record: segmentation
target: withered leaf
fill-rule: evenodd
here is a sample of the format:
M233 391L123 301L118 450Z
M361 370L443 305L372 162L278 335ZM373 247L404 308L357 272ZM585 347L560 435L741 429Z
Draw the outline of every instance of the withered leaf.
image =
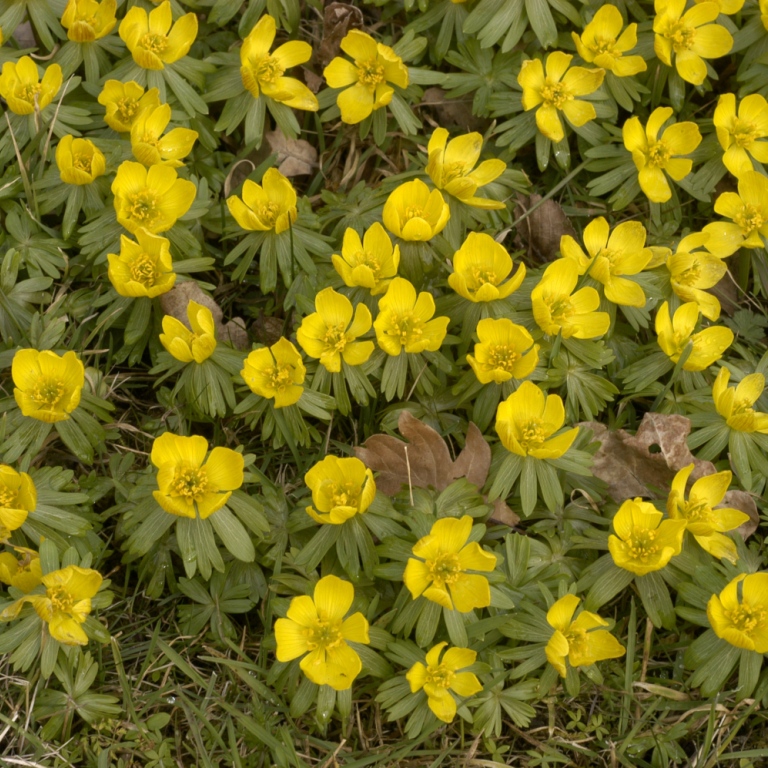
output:
M508 505L503 499L498 498L493 502L494 510L489 520L490 523L507 525L510 527L514 527L519 523L521 519Z
M759 523L759 515L755 501L752 495L746 492L738 490L731 490L726 493L721 504L717 506L736 509L743 512L749 516L750 520L742 524L737 530L744 540L748 538L757 530Z
M277 153L278 171L288 178L300 175L309 175L317 165L317 151L309 142L299 139L291 139L278 129L266 133L265 137L270 148L273 152Z
M465 446L453 464L451 475L454 480L460 477L464 477L480 489L484 486L488 476L491 460L491 449L479 429L474 423L470 422L466 436Z
M337 2L333 2L326 5L324 10L322 39L317 51L317 57L320 64L324 67L328 65L332 59L340 54L340 43L351 29L362 29L364 20L362 11L354 5Z
M541 262L547 262L553 260L560 248L560 240L563 235L577 236L575 231L560 205L551 199L539 205L519 224L515 241L518 247L527 250L529 258ZM537 205L543 199L538 193L528 196L518 195L513 216L518 219Z
M487 122L474 115L472 109L472 96L456 99L450 99L446 97L446 91L438 86L433 86L423 91L422 106L431 108L439 125L448 128L456 126L463 131L482 131Z

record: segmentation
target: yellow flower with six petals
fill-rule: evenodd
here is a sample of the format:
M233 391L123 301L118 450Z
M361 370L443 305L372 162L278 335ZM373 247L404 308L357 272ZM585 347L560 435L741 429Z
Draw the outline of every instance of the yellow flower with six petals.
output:
M130 137L133 156L146 167L162 163L172 167L179 167L183 165L181 161L190 153L198 136L198 132L184 127L176 127L163 135L171 119L171 108L167 103L153 108L149 108L138 114L131 126Z
M571 35L578 53L584 61L595 65L611 72L617 77L625 77L634 75L646 70L647 66L643 57L638 55L627 56L623 55L637 46L637 23L630 24L622 31L624 21L618 8L610 4L605 4L599 8L592 19L585 27L580 37L575 31Z
M333 254L332 259L334 268L348 287L362 286L370 290L371 295L377 295L385 292L393 277L397 275L400 259L400 249L398 245L393 246L391 239L381 224L376 222L364 233L363 240L353 228L347 228L344 234L341 255Z
M389 231L407 241L428 241L443 230L450 217L450 209L439 190L430 190L423 181L417 179L399 185L387 198L382 211L382 221Z
M263 348L252 351L245 360L241 375L244 381L255 394L268 399L274 399L274 408L280 408L295 404L300 398L304 389L302 385L306 375L306 370L299 352L293 344L285 338L281 339L269 348Z
M526 274L525 264L520 263L516 273L512 275L513 261L504 247L488 234L472 232L467 237L459 250L454 253L453 262L453 271L448 278L449 285L457 294L472 302L489 302L506 298L519 288Z
M187 314L189 327L173 316L165 315L162 320L163 333L159 334L159 339L164 348L177 360L186 363L194 362L200 364L213 354L217 345L213 315L209 308L190 300L187 307Z
M372 472L357 457L341 458L329 455L312 467L304 476L305 483L312 492L313 506L306 507L307 514L318 523L338 525L342 524L356 515L364 513L373 501L376 493L376 487Z
M106 160L104 155L95 145L92 141L67 135L62 138L56 148L55 158L62 182L79 186L91 184L94 180L106 172Z
M137 243L122 234L120 254L107 254L109 264L108 278L119 295L129 297L146 297L153 298L169 291L174 285L176 278L170 252L170 243L166 238L152 234L140 228L136 233Z
M20 349L15 353L12 364L12 378L15 386L14 397L23 415L48 423L52 423L69 419L71 413L79 404L85 377L84 367L74 351L68 351L62 357L51 351L40 351L33 349Z
M735 647L763 654L768 652L768 573L739 574L717 595L712 595L707 605L707 617L715 634Z
M240 488L244 480L244 460L242 454L225 447L215 447L208 456L208 441L202 436L185 437L166 432L154 440L150 456L152 464L158 469L157 478L158 490L153 491L153 496L161 508L170 514L191 519L206 519L226 504L234 490Z
M480 341L474 347L474 355L467 355L467 360L479 381L484 384L495 382L500 384L513 378L520 380L530 375L537 366L539 358L539 345L534 343L531 334L523 326L515 324L507 318L494 319L484 318L478 322L476 332Z
M116 24L116 0L73 0L69 0L61 18L61 26L68 30L67 35L70 40L81 43L94 41L104 37L112 31Z
M713 119L719 143L724 150L723 163L730 173L738 177L743 173L754 169L750 156L761 163L768 162L768 141L764 141L768 136L768 103L762 94L749 94L743 98L736 110L736 96L731 93L720 95Z
M20 473L8 465L0 464L0 540L7 540L12 531L16 530L22 526L30 513L36 509L37 503L37 492L33 481L29 474L25 472Z
M7 61L3 64L2 73L0 77L0 94L7 103L8 109L16 115L32 115L38 110L42 112L51 103L61 87L63 80L63 73L59 64L55 63L48 65L41 80L37 64L28 56L22 56L17 62Z
M491 605L490 588L488 578L468 571L494 571L497 561L496 555L483 550L477 542L467 543L472 529L472 518L467 515L460 518L443 518L435 521L429 534L414 544L412 552L415 557L408 560L403 577L403 581L415 600L422 595L427 599L440 605L447 610L457 610L464 613Z
M730 371L722 366L712 386L712 396L717 413L725 419L728 427L739 432L768 434L768 414L757 411L753 407L762 394L765 388L765 378L762 373L755 373L747 375L734 387L729 387Z
M242 228L251 231L267 231L274 230L277 235L286 231L297 218L297 195L290 181L275 168L270 168L264 173L261 186L248 178L243 184L242 199L234 195L227 198L227 205L231 214Z
M160 104L158 88L151 88L145 92L144 88L134 81L130 81L126 83L116 80L107 80L98 96L98 102L107 108L104 119L108 126L119 133L129 132L135 120L144 110L157 108Z

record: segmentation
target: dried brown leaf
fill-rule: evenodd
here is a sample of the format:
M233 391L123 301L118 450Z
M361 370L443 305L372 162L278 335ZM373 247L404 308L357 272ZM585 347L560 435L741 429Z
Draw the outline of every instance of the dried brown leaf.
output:
M510 527L514 527L519 523L521 518L511 509L503 499L497 499L493 502L494 510L489 520L491 523L508 525Z
M324 10L322 39L317 51L317 57L320 64L324 67L328 65L332 59L340 54L340 43L351 29L362 29L364 21L362 10L353 5L337 2L327 4Z
M542 262L552 261L560 248L560 240L563 235L570 235L576 238L576 232L559 204L551 199L542 203L521 222L517 228L516 245L527 250L529 258ZM537 205L543 199L538 193L528 196L518 195L514 213L515 219L518 219Z
M740 510L749 516L750 520L741 525L737 530L744 540L748 538L757 530L760 518L755 501L752 495L746 492L738 490L731 490L726 493L720 506Z
M484 487L490 469L491 459L491 449L477 426L470 422L466 436L465 446L453 464L451 472L452 479L464 477L480 489Z
M472 97L461 99L447 99L445 90L435 85L425 90L421 105L432 109L439 125L448 128L456 127L467 132L482 130L486 124L482 119L475 116L472 111Z
M277 153L278 171L287 177L292 177L300 175L309 175L317 165L317 151L310 143L304 140L288 138L281 130L277 129L264 134L271 151Z

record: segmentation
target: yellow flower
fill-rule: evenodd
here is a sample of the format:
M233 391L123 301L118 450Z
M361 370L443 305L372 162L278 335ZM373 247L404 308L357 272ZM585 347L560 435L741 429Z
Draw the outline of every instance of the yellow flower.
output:
M399 355L404 347L406 353L417 354L426 350L434 352L439 350L445 337L449 321L448 317L433 318L435 311L435 301L430 293L422 292L417 295L414 286L404 278L396 277L391 282L386 293L379 301L379 312L373 324L379 346L388 354L394 356Z
M749 575L741 574L736 577L717 595L712 595L707 605L707 617L715 634L735 647L752 651L762 654L768 652L768 573L755 573Z
M70 418L70 414L79 404L85 377L83 364L73 351L68 351L62 357L51 351L40 351L33 349L20 349L15 353L12 364L12 376L15 387L14 392L15 399L24 416L28 416L47 423L62 421Z
M374 111L389 104L395 91L389 83L405 89L409 83L408 70L393 49L375 41L370 35L358 30L350 30L341 42L340 49L354 59L354 64L341 57L334 58L324 70L323 74L330 88L345 88L337 97L337 104L341 112L342 122L349 124L357 124L369 116Z
M606 298L614 304L641 307L645 305L646 298L642 288L636 283L624 277L638 274L646 268L653 256L651 249L645 247L647 233L643 225L635 221L621 223L611 232L605 217L599 217L588 224L583 233L583 239L588 255L582 249L575 239L569 235L562 235L560 242L560 249L563 256L577 263L579 275L587 273L603 285Z
M206 458L208 451L208 441L202 436L183 437L167 432L154 440L150 456L152 463L158 469L157 478L158 490L153 491L153 496L162 509L173 515L194 519L198 516L202 519L206 519L226 504L234 490L240 488L244 480L243 468L244 462L242 454L224 447L215 447Z
M486 318L479 321L476 330L480 342L474 345L474 357L467 354L467 360L479 381L484 384L495 382L500 384L513 378L524 379L532 373L538 363L539 357L539 345L533 343L533 338L523 326L517 325L507 318L496 319Z
M145 92L144 88L134 81L123 83L117 80L107 80L97 99L100 104L106 107L106 113L104 119L108 126L117 132L122 133L129 132L135 120L144 110L157 108L160 104L158 88L152 88Z
M174 285L176 278L170 252L170 242L164 237L153 235L140 228L136 233L137 243L122 234L120 254L107 254L109 265L108 276L118 295L129 297L146 297L153 298L169 291Z
M578 281L579 271L576 262L571 259L561 258L549 265L545 271L541 280L531 293L531 297L534 319L541 329L549 335L561 334L563 338L593 339L604 334L610 329L610 316L605 312L596 311L600 303L599 295L593 287L584 287L573 293Z
M637 45L637 23L632 23L622 32L624 22L620 11L613 5L607 4L600 7L592 19L585 27L581 36L572 31L571 35L578 53L584 61L610 71L617 77L625 77L634 75L647 69L646 61L639 55L623 56Z
M447 279L451 288L462 297L473 302L489 302L506 298L519 288L526 274L525 264L520 263L516 273L512 276L513 262L505 248L488 234L472 232L467 237L459 250L454 253L453 271Z
M34 594L26 595L9 606L0 614L0 620L7 621L16 619L25 603L31 603L40 618L47 623L50 636L64 645L87 645L88 637L81 626L91 611L91 598L95 596L102 584L103 578L96 570L70 565L62 569L51 572L42 577L42 583L46 590L45 594Z
M663 125L674 112L671 107L658 107L651 114L644 131L638 117L633 117L626 121L623 127L623 140L625 148L632 154L634 163L639 172L638 179L641 189L652 202L667 202L671 197L671 190L664 171L675 181L679 181L691 172L692 160L679 157L694 151L701 141L701 135L695 122L682 122L671 125L665 129L659 140L658 133Z
M305 507L309 516L318 523L340 525L355 515L364 513L373 501L376 493L376 487L372 472L357 458L338 458L330 455L314 465L305 475L304 480L312 492L312 501L317 510L311 506Z
M565 412L562 399L556 394L545 395L539 386L529 381L526 381L504 401L499 404L496 416L495 429L506 449L512 453L523 457L530 456L537 459L555 459L564 455L572 445L579 431L579 427L573 427L558 435L554 435L564 426Z
M305 379L306 371L299 352L293 344L285 338L281 339L269 348L263 348L252 351L245 360L241 375L245 382L254 393L268 399L274 398L274 408L281 408L295 404L300 398L304 389L302 385Z
M116 24L116 0L73 0L69 0L61 18L61 26L68 30L68 38L73 41L81 43L88 42L103 38L112 31Z
M19 553L20 558L8 552L0 553L0 581L25 593L29 593L36 587L42 583L42 572L39 555L36 551L22 547L14 547L15 552Z
M712 59L724 56L730 51L733 45L733 37L722 25L709 23L715 21L720 13L720 8L718 2L699 2L685 12L686 0L655 0L656 16L652 27L655 33L654 49L657 56L666 66L672 66L672 55L674 51L676 69L683 80L697 86L702 84L707 75L707 68L704 59Z
M136 117L131 127L131 146L134 157L145 166L163 163L172 167L183 166L182 160L190 153L198 136L197 132L188 128L178 127L162 135L171 120L171 108L167 103L157 107L144 110Z
M426 184L417 179L399 185L389 196L383 207L382 218L384 225L394 234L407 241L428 241L443 230L450 217L450 209L439 190L430 191Z
M276 656L279 662L287 662L302 656L300 667L309 680L318 685L327 685L336 690L348 690L363 667L358 654L347 642L369 644L369 625L362 613L357 612L345 619L354 599L354 588L351 583L330 575L319 580L315 586L313 599L308 596L299 596L292 599L285 618L278 619L275 623L275 633L277 644Z
M23 56L17 62L7 61L3 64L2 73L0 77L0 94L5 100L10 111L18 115L32 115L37 110L42 111L50 104L62 85L63 75L61 67L55 63L48 66L41 81L37 65L29 56Z
M721 503L732 480L732 473L728 471L711 474L700 478L694 482L686 500L685 495L686 485L694 467L693 463L677 472L673 480L667 502L667 511L670 518L684 521L688 530L703 549L718 558L725 558L735 563L738 558L735 543L723 533L734 530L750 519L745 513L731 508L713 508Z
M567 676L566 660L571 667L589 666L599 661L622 657L625 653L625 649L611 633L601 628L608 626L608 622L596 614L583 609L574 621L573 616L581 600L573 594L568 594L555 602L547 613L547 622L555 631L547 643L545 650L547 659L563 678Z
M662 520L663 515L650 503L638 498L625 500L613 518L613 528L616 535L611 534L608 539L609 550L615 565L641 576L664 568L672 558L681 552L683 538L687 524L685 520Z
M754 170L750 156L762 163L768 162L768 141L761 140L768 138L768 103L761 94L750 94L740 101L737 114L736 105L736 96L731 93L720 95L713 119L719 142L724 151L722 161L730 173L737 177L746 171Z
M213 354L217 346L214 319L210 309L190 300L187 307L187 315L190 328L176 318L166 314L162 320L162 326L163 332L159 336L160 341L165 349L177 360L186 363L194 362L200 364Z
M374 350L374 343L370 341L355 341L358 337L364 335L371 329L372 321L370 310L362 303L358 304L354 310L354 320L352 304L348 298L329 287L319 292L315 299L316 312L305 317L297 333L297 340L306 353L311 357L319 359L321 364L330 372L340 372L342 358L347 365L356 366L366 362Z
M719 319L721 307L717 298L704 290L715 286L727 272L727 267L721 259L705 250L697 250L704 246L709 247L711 238L707 232L689 234L679 242L676 252L668 256L666 264L669 272L671 286L674 292L684 302L694 302L705 317L713 321Z
M496 158L484 161L475 169L482 148L483 138L480 133L475 132L460 136L448 142L449 132L443 128L436 128L428 143L428 160L426 171L435 186L470 206L486 209L505 209L505 202L475 197L477 189L486 185L498 178L506 169L506 163Z
M90 184L98 177L104 174L106 170L106 161L102 152L94 145L92 141L67 135L60 140L56 150L55 157L62 182L79 186Z
M721 14L731 15L739 12L743 7L745 0L715 0L717 3ZM700 3L708 0L695 0L696 3Z
M176 170L168 166L156 165L148 169L139 163L124 161L119 167L111 188L118 222L133 235L141 228L155 235L172 228L178 218L187 213L196 195L196 188L193 182L178 178Z
M768 0L759 0L760 17L764 28L768 31Z
M413 557L408 560L403 577L403 581L415 600L421 595L449 610L455 609L462 613L489 606L491 598L488 578L468 571L493 572L497 562L496 555L484 551L477 542L467 543L472 527L472 518L466 515L461 518L443 518L435 521L429 534L418 541L413 547Z
M128 10L119 27L119 35L130 51L136 64L145 69L152 70L163 70L166 64L171 64L186 56L197 35L198 23L195 13L187 13L174 23L172 21L172 12L170 0L166 0L148 14L146 10L138 6L134 6Z
M0 540L7 540L12 531L16 530L22 526L26 520L29 513L35 511L37 504L37 495L35 486L29 474L23 472L19 473L8 465L0 464Z
M728 387L730 372L727 368L721 367L712 389L712 395L716 410L723 417L730 428L742 432L768 434L768 414L756 411L753 407L765 389L765 378L760 372L747 375L734 387Z
M748 169L738 177L738 194L734 192L723 192L717 199L714 206L715 212L732 220L732 222L714 222L705 226L704 232L711 235L706 247L713 253L722 258L729 256L741 247L750 248L764 248L765 244L764 238L768 238L768 181L763 174Z
M248 178L243 184L242 199L234 195L227 199L227 205L231 214L242 228L251 231L265 231L274 230L277 235L286 231L297 218L297 195L290 181L275 168L269 168L264 174L261 186Z
M385 292L392 278L396 276L400 260L400 250L398 245L393 246L390 238L380 223L376 222L366 231L362 240L354 229L347 228L344 235L341 256L333 254L332 259L334 268L348 287L362 286L370 290L371 295L377 295Z
M286 70L310 60L313 48L307 43L302 41L289 41L279 46L273 53L269 53L276 34L276 23L272 16L264 15L254 27L244 41L240 51L241 69L241 77L244 86L255 98L259 98L261 93L270 98L292 108L310 111L316 111L319 107L317 98L307 87L297 79L283 76Z
M474 664L478 653L470 649L454 647L448 649L440 660L441 653L448 644L443 641L432 648L426 655L426 665L418 661L407 671L406 678L410 685L411 694L423 689L427 697L428 706L438 719L449 724L454 719L457 709L457 704L451 690L461 697L470 697L484 688L475 674L461 670Z
M699 307L694 301L682 305L675 312L674 317L670 319L670 315L668 302L664 302L657 312L655 323L655 329L659 345L673 363L677 363L688 344L692 344L691 352L683 366L686 371L703 371L720 358L733 341L734 336L731 330L722 326L713 326L693 334L699 315Z
M575 98L595 92L601 85L605 74L603 69L588 69L581 67L575 67L568 69L573 56L557 50L547 56L545 65L538 59L530 59L523 62L517 81L522 88L522 104L525 111L538 107L535 117L538 130L545 136L555 143L562 141L565 135L559 112L562 111L570 124L578 128L597 117L594 107L590 102Z

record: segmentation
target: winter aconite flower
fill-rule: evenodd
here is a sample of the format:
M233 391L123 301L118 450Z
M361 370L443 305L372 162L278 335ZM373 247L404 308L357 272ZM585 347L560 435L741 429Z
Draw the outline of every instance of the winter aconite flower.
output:
M435 186L470 206L486 209L505 209L505 202L476 197L477 190L498 178L506 169L506 163L496 158L485 160L476 167L482 148L483 138L480 133L475 132L460 136L448 141L449 133L445 128L436 128L428 143L428 160L426 171Z
M372 317L369 309L362 302L355 307L353 316L353 307L349 299L332 288L326 288L318 293L315 298L315 307L317 311L304 318L297 332L297 340L306 353L311 357L319 359L321 364L330 372L340 372L342 358L347 365L356 366L366 362L374 350L374 343L370 341L357 341L358 337L364 335L371 329Z
M725 27L713 23L721 13L718 2L698 2L686 12L686 0L655 0L656 15L653 24L655 34L654 49L659 59L667 66L672 66L672 55L675 54L675 66L682 79L694 85L701 85L707 76L707 67L704 60L724 57L733 47L733 38Z
M116 0L73 0L69 0L61 18L61 24L67 31L67 35L70 40L81 43L100 39L110 33L116 24Z
M148 169L139 163L125 161L119 167L111 188L114 196L114 204L118 222L130 232L136 234L139 229L144 229L153 234L164 232L173 227L177 219L187 213L195 198L196 188L193 182L179 178L175 169L164 165L154 165Z
M38 553L32 549L21 547L14 547L16 555L9 552L0 552L0 582L14 587L24 593L29 593L42 582L42 570Z
M96 570L70 565L64 568L47 573L41 580L46 593L26 595L9 606L0 614L0 620L7 621L16 619L25 603L31 603L40 618L46 622L50 636L64 645L87 645L88 637L81 626L91 611L91 600L98 592L104 580Z
M459 250L454 253L453 262L453 271L448 278L448 283L457 294L472 302L488 302L506 298L519 288L526 274L525 264L520 263L517 270L513 276L513 261L504 247L488 234L472 232L467 237Z
M119 35L130 51L136 64L145 69L152 70L163 70L166 64L171 64L186 56L197 35L198 29L197 15L189 12L173 23L171 1L165 0L159 6L148 13L144 8L137 6L130 8L121 22L119 29Z
M69 419L71 413L79 404L85 377L84 366L73 351L68 351L62 357L51 351L40 351L33 349L20 349L15 353L12 364L12 376L15 387L14 397L23 415L48 423L58 422Z
M29 513L35 511L37 504L37 494L35 486L30 475L25 472L20 473L8 465L0 464L0 540L7 540L12 531L16 530L22 526L26 520Z
M61 87L63 79L63 74L60 65L55 63L49 65L41 80L37 64L28 56L23 56L17 62L7 61L3 64L2 73L0 77L0 95L7 103L8 109L18 115L31 115L46 108L52 101Z
M714 633L735 647L763 654L768 652L768 573L739 574L717 595L712 595L707 605L707 616Z
M428 241L443 230L450 217L450 209L439 190L430 190L423 181L418 179L402 183L389 196L383 207L382 220L389 231L407 241Z
M596 311L600 304L599 294L593 287L584 287L574 292L579 278L579 268L573 259L561 258L549 265L537 286L531 292L531 297L534 319L541 329L550 336L561 334L563 338L591 339L605 334L610 326L610 316L605 312Z
M739 432L768 434L768 414L754 410L754 406L765 389L765 377L760 373L753 373L746 376L734 387L729 387L730 371L722 366L712 388L712 396L717 413L725 419L728 427Z
M579 427L573 427L560 434L555 434L564 426L565 412L562 399L556 394L546 395L539 386L529 381L526 381L504 401L500 403L497 410L495 428L505 448L512 453L522 457L530 456L537 459L555 459L564 455L572 445L579 431Z
M375 41L370 35L355 29L349 31L340 44L341 50L354 59L354 64L341 57L334 58L324 70L323 74L330 88L344 88L337 96L337 104L341 112L342 122L349 124L358 124L374 111L389 104L395 92L389 83L405 89L409 82L408 70L393 49Z
M641 576L664 568L672 558L681 552L683 538L687 524L685 520L662 520L663 515L650 503L638 498L625 500L613 518L613 528L616 535L610 535L608 539L609 550L615 564L619 567Z
M753 171L753 165L750 156L761 163L768 162L768 125L768 103L762 94L749 94L743 98L736 110L736 96L730 93L720 95L713 119L719 143L724 150L723 162L730 173L737 177L746 171Z
M628 306L641 307L645 305L646 298L642 288L635 282L625 277L638 274L646 267L653 257L651 249L645 247L647 232L641 223L632 221L620 223L611 233L607 220L601 216L589 223L583 232L583 241L587 251L587 255L571 235L562 235L560 242L560 249L563 256L577 263L579 274L587 274L604 286L605 297L614 304Z
M153 491L154 498L164 511L180 517L206 519L226 504L233 491L241 487L244 479L243 471L244 461L242 454L225 447L215 447L208 456L208 441L202 436L185 437L166 432L154 440L150 456L152 464L158 469L157 478L158 490Z
M185 363L201 363L213 354L217 346L215 330L215 323L210 309L193 301L189 301L187 308L189 327L173 316L165 315L162 320L163 333L159 334L159 339L163 346L175 359Z
M158 88L152 88L146 91L143 87L134 81L123 83L118 80L107 80L98 96L98 102L107 108L104 119L108 126L119 133L129 132L136 118L144 111L160 106L159 93Z
M366 644L370 643L368 622L361 612L357 612L346 618L354 599L354 588L352 584L331 574L319 580L315 586L313 599L308 596L299 596L292 599L285 618L278 619L275 623L275 633L277 644L276 656L279 662L287 662L302 656L300 667L309 680L318 685L327 685L336 690L348 690L363 667L358 654L347 642Z
M626 650L614 636L604 629L610 623L596 614L585 610L581 611L574 621L574 614L581 600L576 595L568 594L555 602L547 613L547 622L555 631L547 643L545 650L547 659L563 678L567 676L567 665L573 668L592 665L598 661L622 657Z
M164 134L171 119L171 108L167 103L157 107L147 109L140 113L133 122L131 128L131 148L134 157L145 166L163 163L172 167L178 167L184 165L181 161L190 153L198 136L198 132L187 128L177 127Z
M677 472L673 480L667 503L667 513L672 520L684 520L687 528L702 548L717 558L726 558L733 562L737 561L737 554L734 542L723 533L734 530L750 519L748 515L738 510L729 508L715 508L724 498L732 479L732 474L729 470L708 475L695 480L686 498L686 485L694 467L693 463Z
M731 222L714 222L705 226L704 232L711 235L706 247L719 257L728 257L741 247L748 248L763 248L768 237L768 179L761 173L751 170L746 170L738 177L738 194L734 192L724 192L716 199L714 207L715 212L730 219Z
M269 52L276 35L276 21L271 15L264 15L244 40L240 50L241 76L244 87L257 99L262 94L291 108L312 111L318 110L318 102L316 97L305 84L294 78L283 76L286 70L310 60L313 48L307 43L302 41L290 41L280 45L273 53Z
M623 55L637 46L637 23L630 24L622 31L624 21L618 8L610 4L605 4L599 8L580 36L572 31L571 35L578 53L584 61L595 65L611 72L618 77L626 77L645 71L647 66L643 57L638 55L628 56Z
M623 125L623 140L625 148L631 153L635 165L639 172L638 179L641 189L652 202L667 202L672 194L665 172L675 181L679 181L691 172L692 160L681 157L694 151L701 141L701 135L697 124L693 122L682 122L673 124L667 127L658 139L658 134L664 124L674 112L671 107L658 107L652 112L644 130L638 117L632 117Z
M379 346L389 355L396 356L404 349L406 353L415 354L425 351L435 352L440 348L445 337L449 321L449 317L438 317L433 319L435 311L435 302L431 294L427 292L416 293L414 286L404 278L397 277L392 280L386 293L379 301L379 313L373 324Z
M548 54L545 66L538 58L524 61L517 80L523 91L522 104L525 112L538 107L535 117L538 130L553 142L561 142L565 135L559 112L563 113L570 124L579 128L597 117L594 107L590 102L577 98L594 92L601 86L604 76L604 69L568 68L574 56L558 51Z
M120 254L107 254L109 265L108 278L119 295L129 297L146 297L153 298L169 291L174 285L176 278L170 252L170 243L166 238L138 229L136 235L137 243L122 234Z
M92 141L67 135L62 138L56 148L55 158L62 182L79 186L91 184L94 180L106 172L106 162L104 154L98 149Z
M365 233L362 240L357 232L352 228L347 228L344 234L341 255L333 254L332 261L335 269L347 286L351 287L360 286L368 289L372 295L377 295L385 292L391 281L397 275L400 259L400 250L398 245L393 246L391 239L381 224L376 221Z
M478 654L471 649L454 647L450 648L441 656L443 650L449 643L441 642L432 648L426 655L426 664L417 661L409 670L406 675L412 694L424 689L430 710L443 722L450 723L454 719L457 709L457 702L452 692L461 697L469 697L481 691L483 686L475 674L459 671L473 665Z
M472 527L472 518L466 515L461 518L441 518L434 523L429 534L418 541L413 547L413 557L408 560L403 577L403 581L415 600L421 595L449 610L455 609L463 613L490 605L490 588L488 578L468 571L490 572L495 569L497 559L496 555L484 551L477 542L467 543Z
M705 290L715 286L723 277L727 271L727 267L721 259L701 248L710 245L710 235L705 232L689 234L680 241L675 252L669 255L666 262L673 291L684 302L695 302L703 316L713 321L718 319L721 308L718 299Z
M679 307L671 319L668 302L664 302L657 312L655 323L655 328L659 345L673 363L677 363L687 346L691 344L691 350L682 368L687 371L703 371L720 358L733 341L734 337L732 330L722 326L708 327L697 333L693 333L699 318L699 306L694 302L689 302Z
M233 195L227 199L227 205L231 214L242 228L251 231L268 231L273 230L277 235L287 230L297 218L297 195L290 181L276 169L270 168L264 174L261 186L248 178L243 184L242 199Z
M357 457L341 458L329 455L315 465L305 474L304 481L311 491L314 506L305 507L307 512L317 523L339 525L356 515L364 513L373 501L376 493L376 487L372 472Z
M300 354L294 345L283 337L277 342L269 348L263 348L252 351L245 360L241 375L244 381L254 393L268 399L274 399L274 408L280 408L295 404L300 398L304 389L302 385L307 373Z
M539 345L534 343L531 335L523 326L515 324L507 318L494 319L486 318L479 321L476 330L479 340L474 346L474 355L467 355L467 360L479 381L484 384L492 382L502 383L513 378L520 380L530 375L537 366L539 358Z

